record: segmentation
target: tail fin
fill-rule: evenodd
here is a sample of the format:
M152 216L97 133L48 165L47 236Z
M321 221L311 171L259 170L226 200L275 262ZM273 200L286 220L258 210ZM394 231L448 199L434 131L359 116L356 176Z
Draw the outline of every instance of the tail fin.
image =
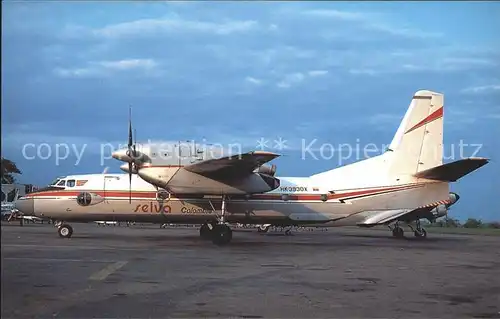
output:
M391 143L388 151L394 152L390 168L391 175L412 175L418 172L442 165L443 151L443 108L444 98L443 94L438 93L426 90L420 90L414 94L412 101Z

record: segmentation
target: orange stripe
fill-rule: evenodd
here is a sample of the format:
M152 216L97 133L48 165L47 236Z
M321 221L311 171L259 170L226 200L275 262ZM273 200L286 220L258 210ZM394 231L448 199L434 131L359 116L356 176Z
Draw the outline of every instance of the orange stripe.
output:
M424 119L405 132L405 134L410 132L416 129L433 121L439 118L443 117L443 107L440 108L432 113Z

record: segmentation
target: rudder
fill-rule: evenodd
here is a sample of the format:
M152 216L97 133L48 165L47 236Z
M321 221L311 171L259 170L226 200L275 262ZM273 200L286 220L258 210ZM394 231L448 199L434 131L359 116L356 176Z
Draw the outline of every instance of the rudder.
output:
M443 164L443 109L444 98L443 94L438 93L426 90L420 90L414 94L413 98L400 126L389 147L389 151L393 152L392 160L390 170L391 175L412 175L418 172L438 166Z

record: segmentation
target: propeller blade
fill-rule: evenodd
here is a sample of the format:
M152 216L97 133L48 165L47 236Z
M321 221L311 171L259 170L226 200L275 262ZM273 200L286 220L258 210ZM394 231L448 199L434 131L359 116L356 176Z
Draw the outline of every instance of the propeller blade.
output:
M137 136L137 131L138 130L134 129L134 133L133 146L134 154L136 154L136 150Z
M128 142L128 146L129 150L131 148L133 143L132 136L132 128L131 111L131 107L129 107L129 131Z
M131 202L131 189L132 175L132 171L131 173L132 168L132 164L133 163L129 162L129 173L128 171L129 175L129 205Z

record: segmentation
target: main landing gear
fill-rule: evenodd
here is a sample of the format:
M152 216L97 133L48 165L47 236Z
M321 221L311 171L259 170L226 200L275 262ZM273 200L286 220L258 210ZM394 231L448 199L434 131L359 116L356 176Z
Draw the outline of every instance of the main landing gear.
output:
M422 227L421 226L420 220L416 220L416 226L414 229L410 224L409 226L412 230L414 232L414 236L417 238L421 238L423 239L427 237L427 233L425 229Z
M73 233L73 229L71 226L60 221L58 221L54 223L54 226L57 227L59 236L62 238L69 238L71 237Z
M423 239L427 237L427 233L425 229L421 226L420 220L416 220L416 222L415 227L408 223L408 227L413 231L415 237ZM393 236L393 237L400 238L404 238L404 232L403 228L399 226L399 222L396 222L392 228L389 226L392 232Z
M226 205L226 198L224 194L222 197L222 205L221 214L218 218L218 223L205 223L201 226L200 231L200 238L207 240L212 240L213 243L217 245L223 245L227 244L231 241L232 237L232 232L231 228L227 225L225 221Z

